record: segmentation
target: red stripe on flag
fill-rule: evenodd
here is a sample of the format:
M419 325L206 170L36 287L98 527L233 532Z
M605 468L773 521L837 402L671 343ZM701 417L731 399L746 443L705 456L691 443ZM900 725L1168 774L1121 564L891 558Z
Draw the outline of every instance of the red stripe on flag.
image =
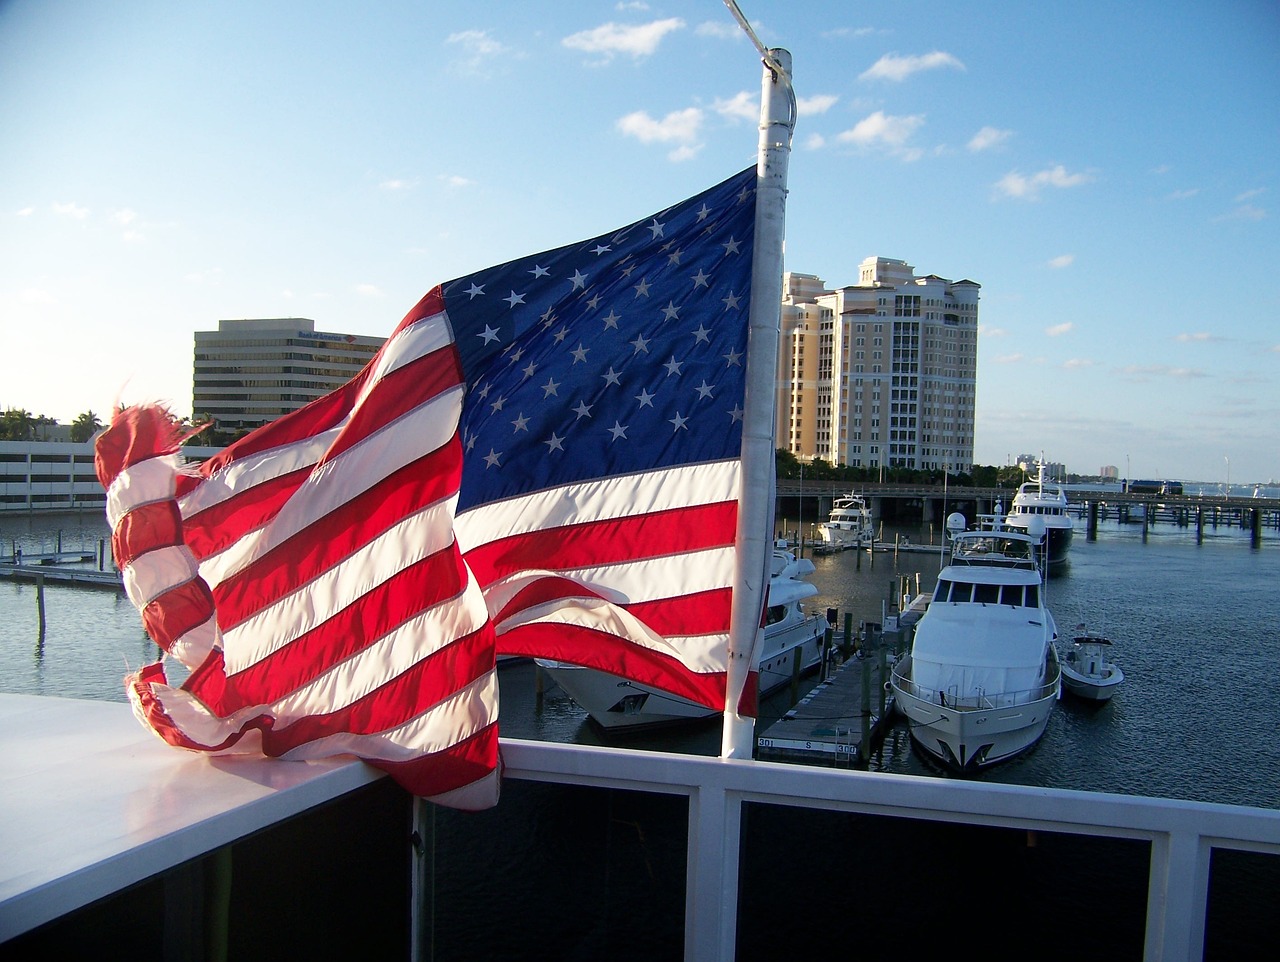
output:
M504 653L543 657L602 670L668 691L710 707L724 708L726 694L726 674L722 672L700 674L692 672L672 657L635 645L619 646L614 637L588 628L572 625L534 623L518 627L501 636Z
M353 412L350 419L316 467L332 460L364 439L385 428L404 415L464 382L464 377L456 347L451 342L446 346L399 367L383 376L372 391Z
M732 588L726 587L669 598L628 604L626 609L661 636L702 635L728 631L731 617Z
M208 704L216 711L225 715L242 707L244 702L235 700L242 691L252 701L273 702L314 680L332 667L354 656L413 617L462 594L468 578L453 545L397 573L394 577L372 588L355 602L321 624L288 643L264 660L231 676L228 700Z
M156 549L181 545L183 541L181 516L174 501L167 500L140 506L129 511L121 517L112 533L112 553L118 567L123 568L141 555Z
M225 632L293 590L334 567L405 518L456 493L461 471L461 446L456 435L448 445L406 465L272 549L215 588L220 624Z
M307 466L295 471L257 483L240 495L234 496L190 516L184 520L185 541L197 560L202 560L225 549L246 534L256 530L268 523L311 474L312 466Z
M545 529L494 541L466 551L466 558L480 585L486 586L512 572L549 567L562 570L635 561L643 558L681 554L735 544L737 502L723 502Z
M492 627L487 625L421 660L385 684L349 705L326 713L319 704L315 711L287 724L278 725L263 734L264 749L268 754L280 755L309 742L337 732L364 734L380 733L397 727L415 718L494 668Z
M424 755L407 762L392 762L370 759L370 764L390 775L411 794L427 798L457 789L477 781L493 771L498 749L498 724L490 724L441 752Z
M141 618L148 634L164 651L169 651L175 641L213 616L214 608L213 598L207 584L200 577L165 591L148 603L141 611Z

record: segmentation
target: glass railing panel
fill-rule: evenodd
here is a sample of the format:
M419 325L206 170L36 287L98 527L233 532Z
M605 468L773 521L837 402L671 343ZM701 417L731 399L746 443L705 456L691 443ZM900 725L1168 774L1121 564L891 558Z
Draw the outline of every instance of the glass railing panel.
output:
M428 853L424 958L433 962L526 959L638 960L681 959L684 954L688 819L688 800L684 796L512 780L505 780L498 808L472 814L433 807L427 815Z
M743 820L737 946L737 962L769 962L794 957L837 932L842 956L871 958L955 958L975 954L985 958L1079 959L1084 956L1135 961L1143 959L1150 845L1141 841L748 803Z

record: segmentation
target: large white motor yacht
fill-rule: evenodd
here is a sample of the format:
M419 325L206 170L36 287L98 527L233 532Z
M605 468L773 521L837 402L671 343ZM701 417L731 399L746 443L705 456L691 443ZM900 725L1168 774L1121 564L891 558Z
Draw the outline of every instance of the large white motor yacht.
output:
M827 521L818 525L819 535L825 544L841 549L865 547L870 545L873 539L874 530L871 511L863 497L855 494L850 494L835 499Z
M1050 570L1056 570L1067 562L1074 531L1073 521L1068 512L1068 500L1062 486L1045 480L1045 463L1039 461L1037 478L1021 484L1013 500L1005 522L1008 527L1027 532L1031 520L1037 518L1042 521L1046 539L1047 562Z
M966 773L1013 757L1033 746L1042 737L1061 690L1061 671L1055 646L1056 626L1045 599L1045 579L1035 551L1041 538L1034 521L1031 534L997 527L965 532L965 518L955 513L946 521L952 549L926 610L916 626L910 652L895 665L891 680L896 708L906 716L914 744L949 769Z

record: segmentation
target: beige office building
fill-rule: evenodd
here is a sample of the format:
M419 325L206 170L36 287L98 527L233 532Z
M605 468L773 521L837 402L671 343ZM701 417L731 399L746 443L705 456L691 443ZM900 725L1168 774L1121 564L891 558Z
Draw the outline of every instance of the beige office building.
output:
M219 320L217 331L195 332L193 415L198 420L211 415L220 429L234 431L257 427L297 409L343 385L358 373L384 343L385 338L334 333L316 332L314 320L303 318Z
M971 471L973 462L979 284L969 280L951 281L933 274L919 277L906 261L871 256L860 263L858 284L830 291L817 276L794 273L784 275L777 419L777 443L803 460L818 458L837 465Z

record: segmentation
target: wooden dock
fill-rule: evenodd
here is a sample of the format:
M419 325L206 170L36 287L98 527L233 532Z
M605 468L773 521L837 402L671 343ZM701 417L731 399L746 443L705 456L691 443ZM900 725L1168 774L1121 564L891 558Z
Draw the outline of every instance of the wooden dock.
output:
M756 735L756 758L841 767L864 767L892 722L893 702L888 683L896 655L909 649L914 626L927 608L928 596L917 591L911 595L905 577L901 586L902 612L895 608L885 625L864 624L857 653L842 662L831 664L822 680L781 718ZM852 638L850 619L846 617L845 638Z
M18 565L0 562L0 580L31 582L40 585L60 585L78 587L104 588L122 591L123 585L120 573L114 570L104 571L88 568L79 568L50 565Z

